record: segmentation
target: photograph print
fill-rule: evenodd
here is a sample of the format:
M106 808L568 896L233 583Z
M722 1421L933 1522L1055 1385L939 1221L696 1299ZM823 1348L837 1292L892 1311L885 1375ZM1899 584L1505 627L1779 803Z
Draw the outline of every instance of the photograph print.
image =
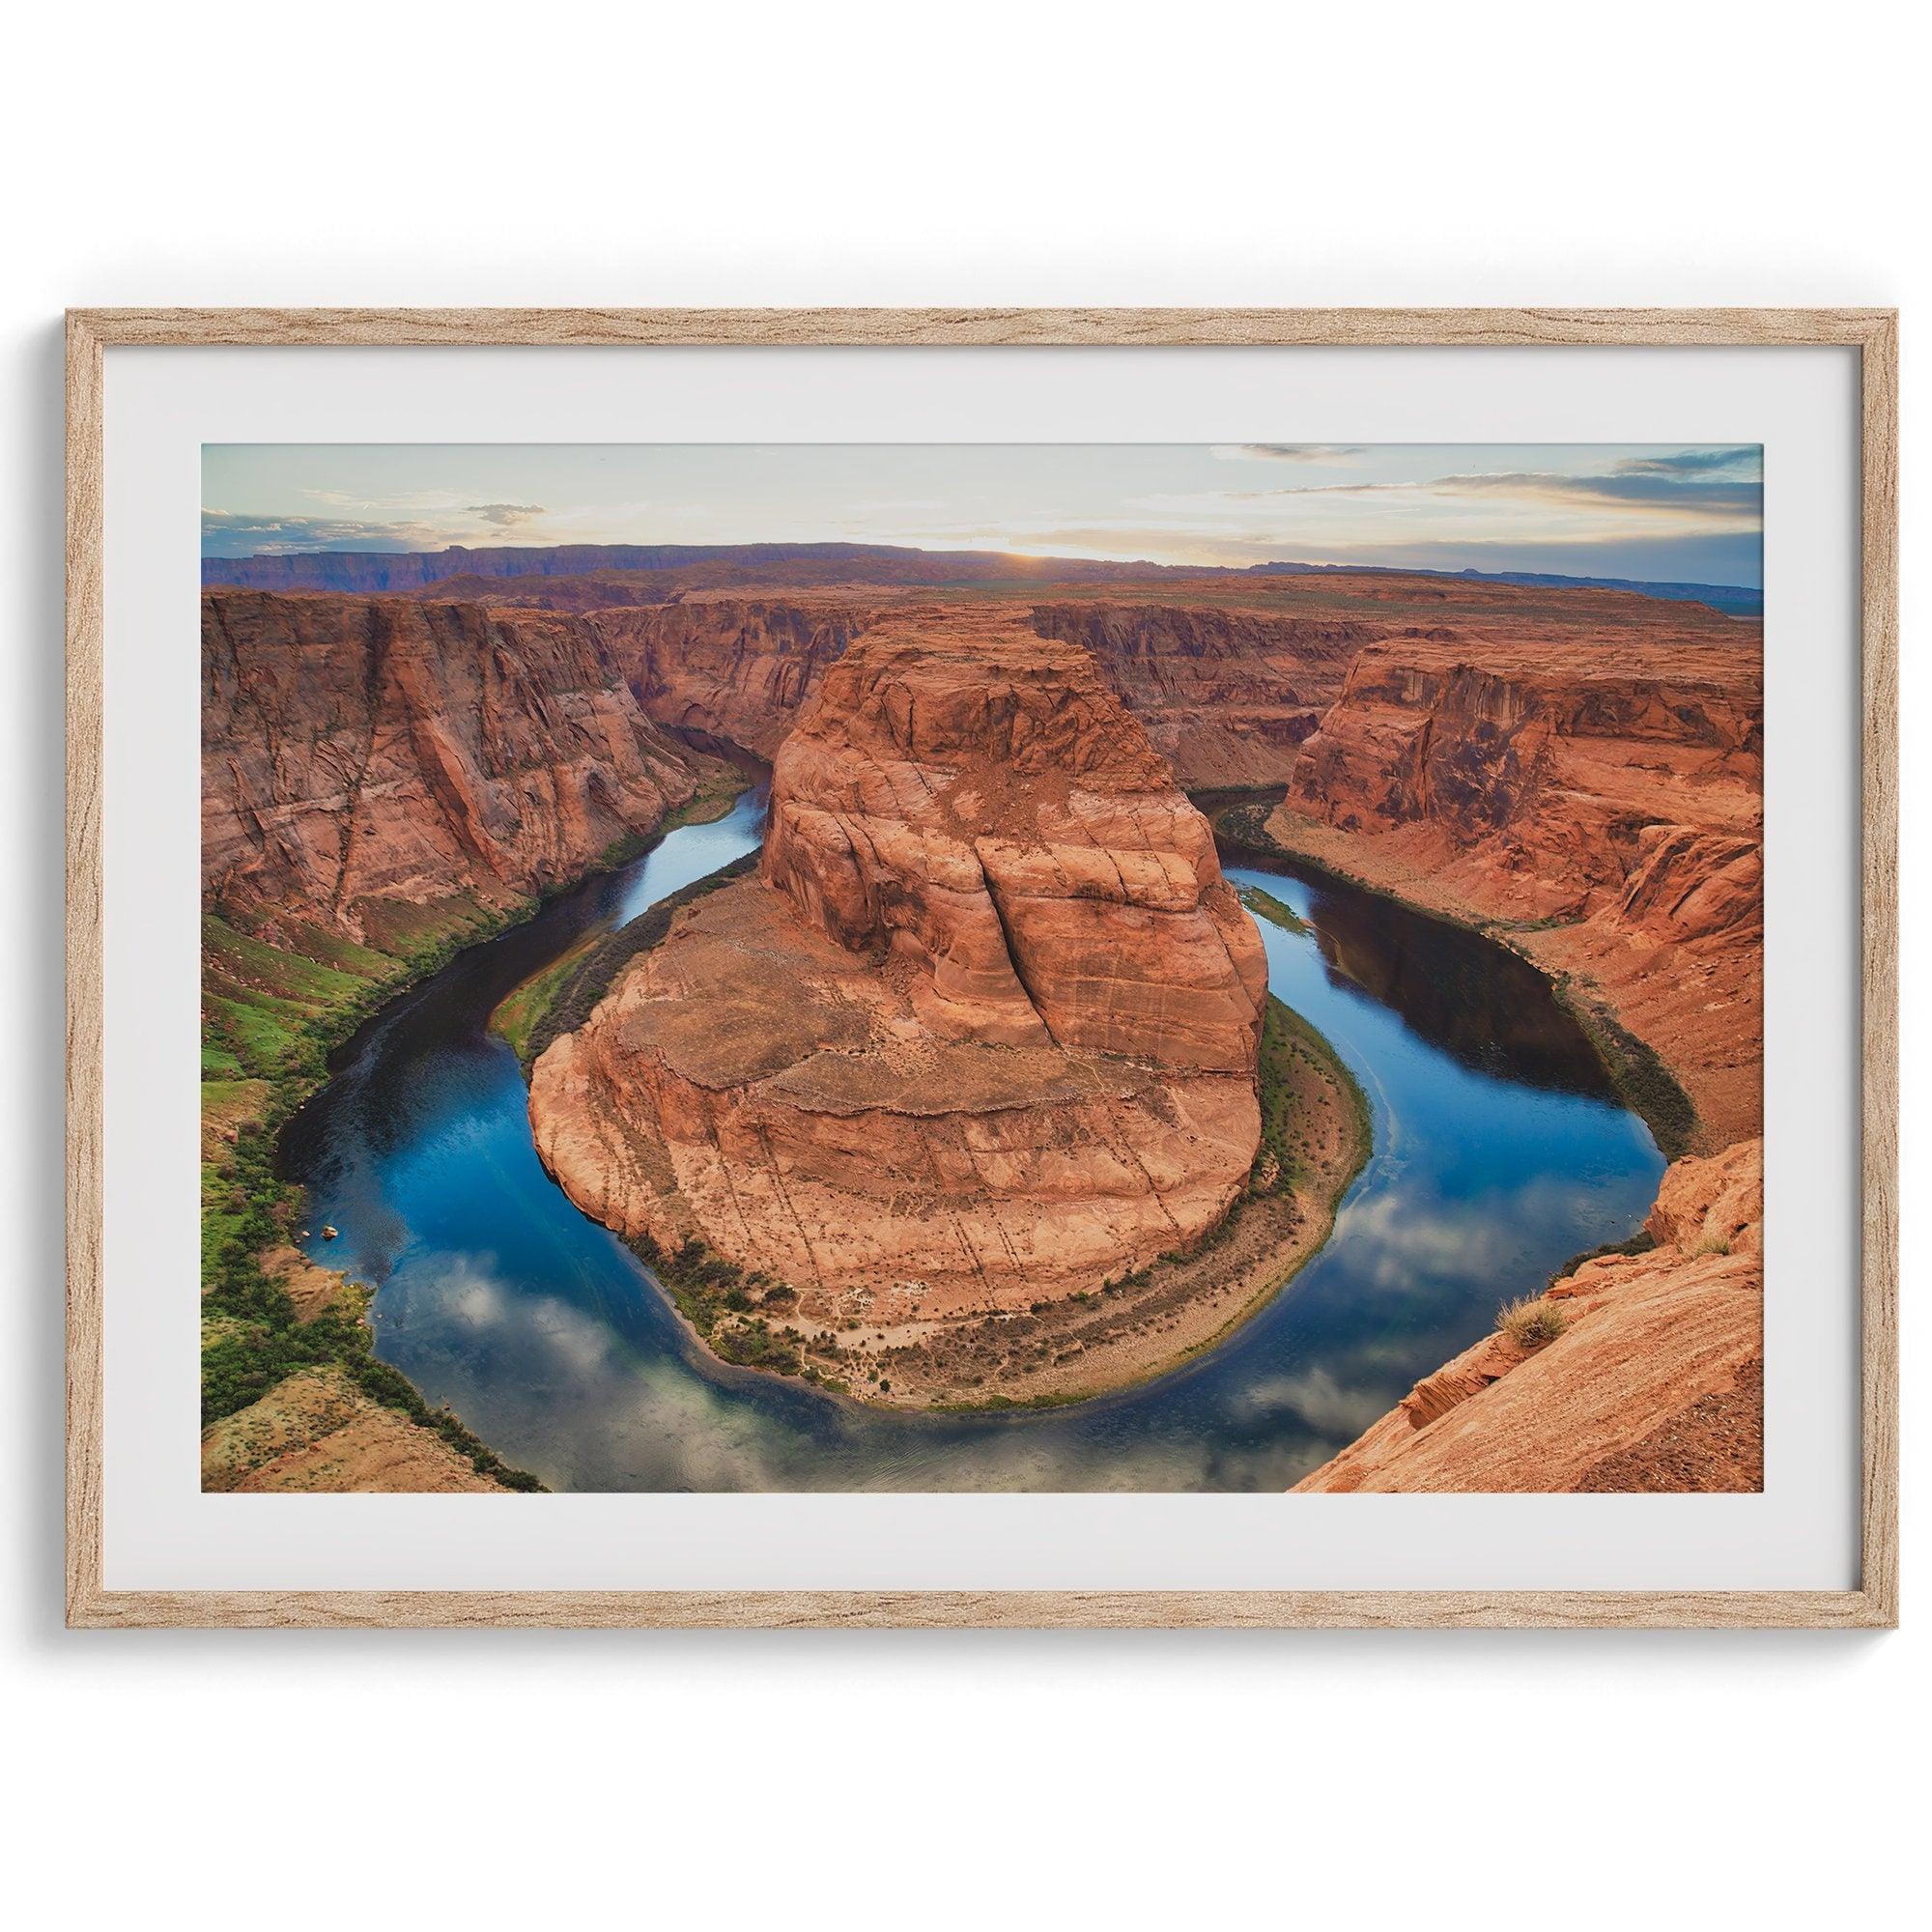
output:
M1763 1489L1762 464L1758 446L1226 443L1222 445L205 445L202 526L201 1485L205 1492L1754 1492Z

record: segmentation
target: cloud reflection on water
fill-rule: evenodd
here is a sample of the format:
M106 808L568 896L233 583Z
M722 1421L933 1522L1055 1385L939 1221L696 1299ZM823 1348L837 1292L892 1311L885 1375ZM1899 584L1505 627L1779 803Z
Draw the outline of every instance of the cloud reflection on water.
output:
M1520 979L1471 992L1500 1015L1492 1051L1476 1052L1431 991L1433 926L1334 888L1269 873L1269 887L1316 923L1331 953L1344 927L1353 978L1335 976L1320 941L1264 926L1271 987L1331 1038L1370 1090L1378 1148L1324 1246L1283 1293L1210 1352L1151 1383L1060 1410L952 1416L884 1411L720 1363L702 1351L617 1240L573 1208L535 1160L515 1060L484 1032L494 1002L596 918L623 918L755 843L760 799L722 821L674 833L643 862L454 965L381 1021L317 1103L299 1143L315 1223L340 1222L343 1239L326 1258L384 1285L375 1307L379 1351L505 1457L561 1490L1282 1491L1348 1441L1442 1361L1487 1330L1498 1300L1532 1288L1575 1251L1630 1233L1648 1206L1662 1160L1632 1118L1569 1076L1573 1048L1561 1013L1524 1010ZM1483 959L1460 942L1445 970L1465 989Z

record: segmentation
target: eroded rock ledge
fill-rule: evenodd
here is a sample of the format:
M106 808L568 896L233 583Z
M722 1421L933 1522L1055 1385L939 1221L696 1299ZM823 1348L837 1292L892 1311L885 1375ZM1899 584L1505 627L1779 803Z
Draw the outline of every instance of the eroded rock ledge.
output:
M864 1322L896 1336L1093 1291L1198 1239L1247 1186L1260 1136L1257 1061L1266 973L1260 937L1221 875L1209 830L1080 646L1038 638L1022 615L953 609L895 612L831 664L778 760L761 876L716 892L680 915L664 942L631 966L582 1029L555 1041L533 1066L530 1106L538 1152L578 1205L622 1233L672 1250L688 1238L793 1288L801 1329Z
M1430 1375L1356 1441L1295 1486L1298 1492L1408 1492L1757 1491L1763 1481L1762 1142L1754 1137L1712 1157L1681 1159L1665 1173L1646 1229L1655 1246L1637 1255L1607 1255L1583 1262L1547 1291L1562 1331L1541 1348L1525 1349L1498 1331Z

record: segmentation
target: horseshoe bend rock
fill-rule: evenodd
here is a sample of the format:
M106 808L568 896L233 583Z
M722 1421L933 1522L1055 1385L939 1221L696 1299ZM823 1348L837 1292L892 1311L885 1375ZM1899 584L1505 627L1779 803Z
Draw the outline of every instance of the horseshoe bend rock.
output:
M582 1029L555 1041L533 1067L530 1105L539 1153L577 1203L622 1233L674 1247L687 1236L793 1285L808 1319L936 1320L1089 1289L1202 1235L1225 1212L1245 1181L1258 1143L1257 1053L1266 968L1258 935L1220 872L1208 829L1079 645L1040 639L1018 613L913 610L880 622L829 668L777 761L761 872L697 900L620 977Z

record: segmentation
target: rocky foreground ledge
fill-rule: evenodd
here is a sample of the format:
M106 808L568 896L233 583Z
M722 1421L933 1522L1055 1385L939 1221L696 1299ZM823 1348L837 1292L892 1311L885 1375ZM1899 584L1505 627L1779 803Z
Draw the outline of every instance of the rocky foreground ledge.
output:
M1648 1249L1586 1259L1553 1283L1539 1303L1519 1304L1507 1324L1427 1378L1350 1447L1299 1482L1297 1492L1756 1492L1763 1486L1762 1141L1754 1138L1713 1157L1681 1159L1666 1172L1645 1230Z
M1266 962L1256 929L1221 874L1210 830L1079 643L1040 639L1022 613L942 608L898 611L860 637L825 673L778 757L761 873L704 895L615 982L582 1028L552 1043L532 1067L530 1109L538 1152L572 1198L652 1259L696 1327L724 1357L916 1405L1061 1400L1135 1378L1208 1340L1326 1233L1325 1208L1366 1152L1365 1124L1332 1056L1282 1010L1264 1030ZM1264 1147L1264 1110L1286 1151L1288 1113L1314 1154L1290 1163ZM1271 1224L1227 1239L1230 1208L1265 1196Z

